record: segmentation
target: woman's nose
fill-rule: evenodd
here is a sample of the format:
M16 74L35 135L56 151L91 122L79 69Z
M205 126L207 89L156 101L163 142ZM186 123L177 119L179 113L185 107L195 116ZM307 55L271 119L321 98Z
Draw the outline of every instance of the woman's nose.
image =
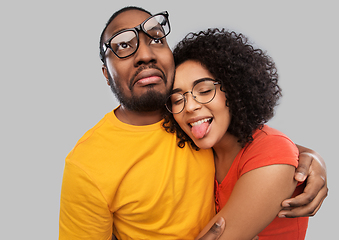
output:
M186 101L185 108L187 112L192 112L196 110L201 108L201 104L197 102L191 92L188 92L186 95Z

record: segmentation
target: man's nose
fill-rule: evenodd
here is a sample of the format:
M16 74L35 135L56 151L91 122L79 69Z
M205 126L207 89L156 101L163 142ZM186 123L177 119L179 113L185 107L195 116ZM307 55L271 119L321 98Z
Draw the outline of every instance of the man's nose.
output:
M157 49L152 48L151 43L152 39L151 39L146 35L143 33L139 33L139 45L138 49L135 54L135 58L134 61L135 66L138 66L142 64L147 64L151 62L156 62L156 54L153 52Z

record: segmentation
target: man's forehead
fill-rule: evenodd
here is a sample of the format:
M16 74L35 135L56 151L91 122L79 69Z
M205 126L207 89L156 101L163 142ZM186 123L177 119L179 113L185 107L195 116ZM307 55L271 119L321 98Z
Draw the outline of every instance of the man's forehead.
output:
M116 33L122 30L131 28L135 27L139 25L145 20L151 16L147 13L143 11L134 9L132 10L128 10L119 14L108 26L105 32L105 40L107 39Z

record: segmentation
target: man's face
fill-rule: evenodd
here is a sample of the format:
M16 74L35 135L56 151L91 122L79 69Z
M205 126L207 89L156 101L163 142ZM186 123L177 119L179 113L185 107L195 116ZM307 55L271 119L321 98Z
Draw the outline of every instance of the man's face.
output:
M172 86L174 75L174 63L172 53L165 39L157 40L151 39L141 31L139 33L139 48L134 54L126 58L121 59L114 55L112 51L108 49L105 56L106 64L103 68L103 72L105 76L110 82L112 90L122 105L128 109L134 111L155 111L163 108L168 94ZM129 10L118 15L109 25L105 32L103 39L104 42L116 33L124 29L132 28L137 26L151 16L146 13L138 10Z

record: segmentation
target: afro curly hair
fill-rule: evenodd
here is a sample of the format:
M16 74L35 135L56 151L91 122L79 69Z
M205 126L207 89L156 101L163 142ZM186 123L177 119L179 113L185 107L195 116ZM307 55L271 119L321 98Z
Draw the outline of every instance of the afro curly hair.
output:
M183 40L178 43L173 52L175 64L178 66L188 60L193 60L202 64L217 80L221 82L221 90L225 93L226 99L226 106L228 106L232 119L229 127L227 131L237 138L242 147L253 140L253 132L257 129L262 127L274 114L274 107L276 106L281 95L281 89L278 85L278 77L277 70L273 61L266 53L259 49L255 49L252 45L248 43L248 39L243 34L239 34L222 29L213 28L195 33L189 33ZM166 114L163 126L168 132L176 133L179 139L178 146L182 148L187 141L194 149L198 150L197 146L179 126L174 119L172 114Z

